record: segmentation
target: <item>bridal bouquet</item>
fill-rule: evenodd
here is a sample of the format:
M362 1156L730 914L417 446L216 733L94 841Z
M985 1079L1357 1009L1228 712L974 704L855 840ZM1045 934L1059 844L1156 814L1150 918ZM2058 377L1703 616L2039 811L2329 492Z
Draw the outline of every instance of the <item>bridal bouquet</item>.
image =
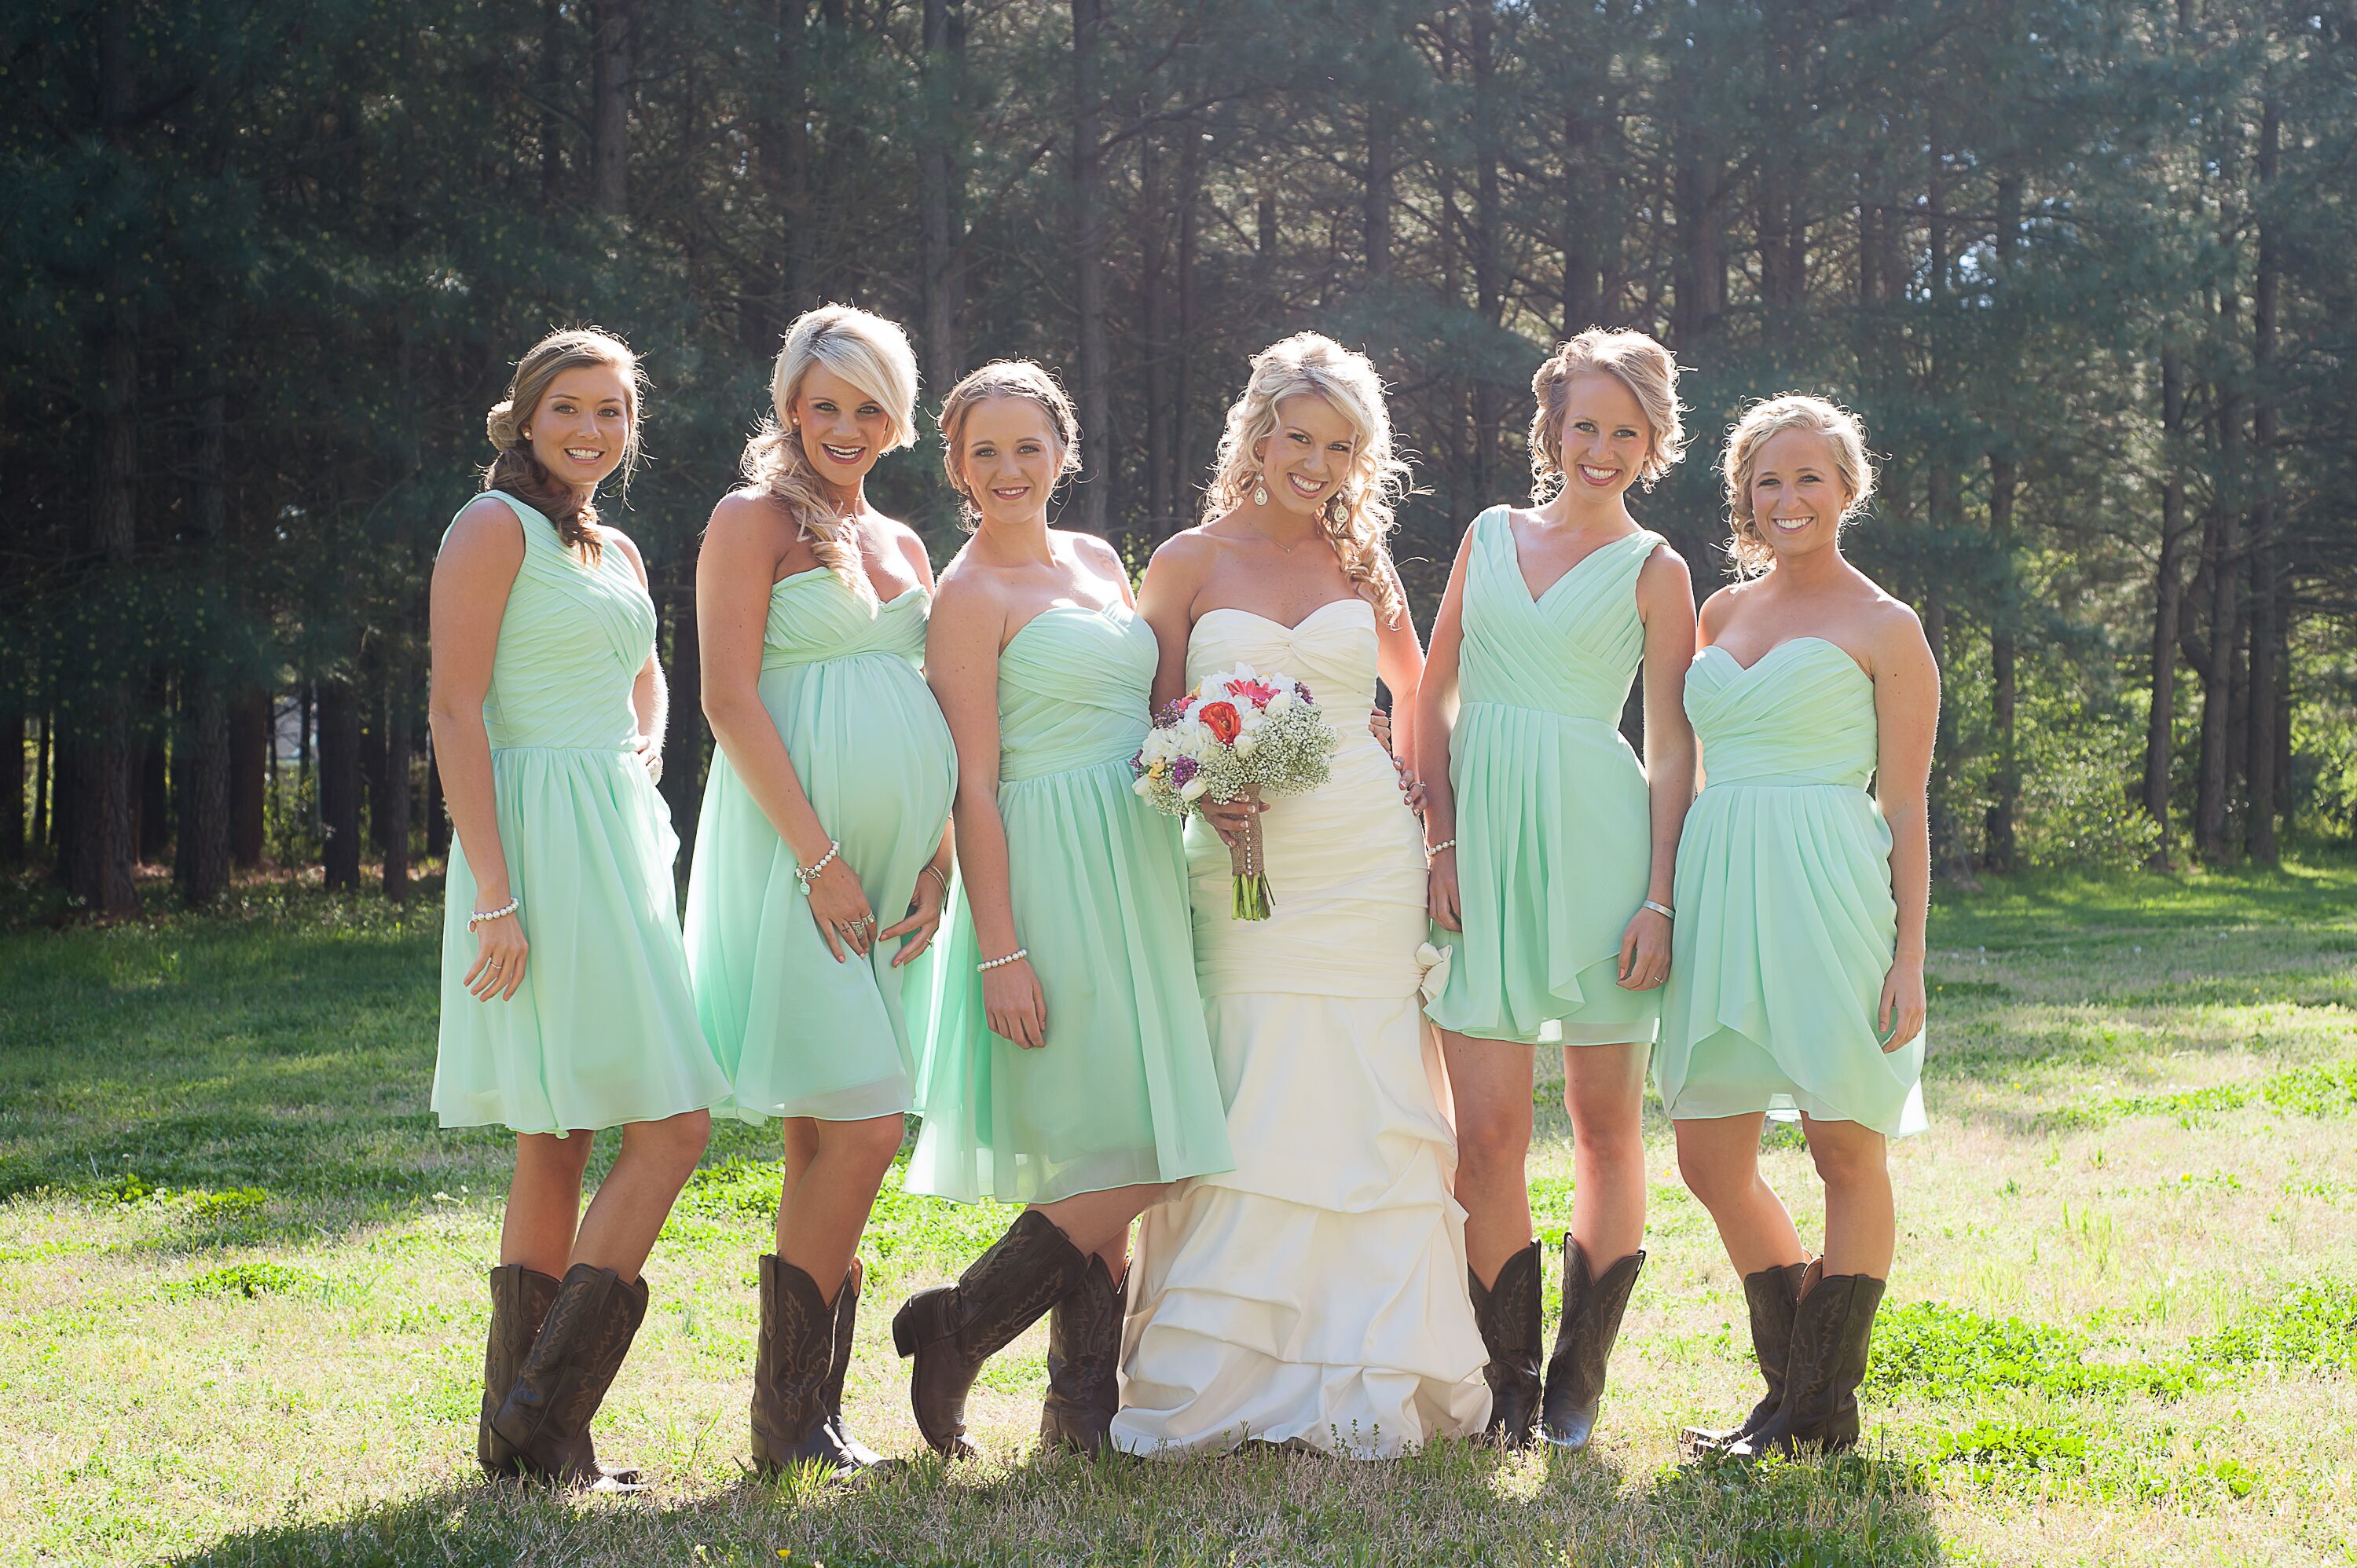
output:
M1241 664L1209 676L1194 690L1161 712L1133 763L1136 792L1168 815L1185 817L1205 798L1223 803L1311 789L1327 781L1335 742L1308 686L1282 672L1259 673ZM1265 920L1272 909L1257 812L1230 847L1234 878L1233 918Z

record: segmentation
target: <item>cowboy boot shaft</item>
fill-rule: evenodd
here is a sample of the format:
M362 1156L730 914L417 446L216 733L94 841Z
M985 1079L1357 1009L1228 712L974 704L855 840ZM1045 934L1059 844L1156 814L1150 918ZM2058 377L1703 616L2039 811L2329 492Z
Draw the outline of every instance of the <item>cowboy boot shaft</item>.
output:
M1609 1359L1635 1283L1647 1254L1641 1251L1620 1259L1599 1277L1593 1274L1583 1249L1567 1233L1564 1240L1565 1271L1562 1316L1546 1371L1543 1422L1547 1440L1564 1447L1583 1447L1591 1434L1607 1381Z
M1531 1443L1542 1397L1542 1248L1535 1240L1504 1262L1491 1284L1485 1287L1469 1268L1469 1286L1477 1323L1488 1358L1482 1373L1492 1393L1492 1410L1485 1435L1513 1448Z
M806 1273L771 1253L760 1258L761 1305L756 1375L750 1410L751 1448L756 1469L766 1475L791 1466L816 1461L835 1473L854 1466L835 1435L826 1398L833 1367L836 1314Z
M853 1463L865 1470L885 1462L885 1457L852 1434L843 1411L844 1391L856 1343L857 1309L864 1281L864 1268L856 1257L839 1289L834 1302L834 1346L825 1392L830 1423L836 1440Z
M956 1284L919 1293L903 1305L894 1320L895 1346L901 1356L913 1359L910 1392L912 1411L926 1442L939 1452L957 1455L972 1451L964 1440L964 1402L982 1364L1051 1309L1056 1301L1078 1286L1086 1270L1086 1259L1051 1221L1036 1210L1026 1210L1003 1237L971 1265Z
M1806 1270L1804 1262L1756 1272L1743 1278L1751 1339L1767 1393L1735 1429L1685 1428L1681 1434L1682 1446L1690 1453L1718 1448L1749 1436L1775 1414L1782 1403L1799 1289Z
M1803 1445L1818 1445L1831 1451L1854 1445L1860 1427L1856 1395L1867 1365L1873 1321L1885 1289L1885 1282L1867 1275L1824 1275L1821 1263L1812 1263L1796 1311L1786 1369L1785 1398L1775 1414L1729 1451L1736 1454L1790 1453Z
M1081 1285L1060 1299L1050 1312L1048 1355L1049 1390L1043 1403L1040 1434L1043 1444L1070 1445L1094 1457L1109 1440L1110 1424L1118 1409L1118 1368L1124 1319L1127 1304L1127 1271L1116 1283L1102 1257L1091 1257Z
M568 1482L595 1477L597 1473L589 1424L626 1356L647 1307L644 1282L625 1282L613 1271L577 1263L566 1273L536 1339L492 1423L497 1434L515 1448L522 1468Z
M492 1306L487 1336L483 1381L484 1390L479 1422L478 1459L486 1473L495 1477L513 1475L516 1467L515 1451L492 1428L492 1422L519 1373L561 1285L557 1280L514 1263L490 1270L488 1280Z

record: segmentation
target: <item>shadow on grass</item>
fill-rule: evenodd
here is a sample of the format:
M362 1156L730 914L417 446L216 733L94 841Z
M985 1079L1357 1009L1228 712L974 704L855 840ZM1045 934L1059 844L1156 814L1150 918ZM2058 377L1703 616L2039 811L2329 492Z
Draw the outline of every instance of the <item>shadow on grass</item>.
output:
M1513 1461L1459 1444L1442 1444L1403 1461L1368 1466L1275 1450L1167 1462L1039 1456L1021 1465L949 1466L930 1458L861 1487L744 1481L694 1499L554 1498L508 1487L456 1486L328 1520L267 1526L225 1539L179 1562L206 1568L351 1568L458 1563L825 1564L829 1568L1081 1563L1441 1564L1643 1563L1846 1565L1930 1564L1944 1561L1936 1520L1910 1467L1856 1456L1813 1465L1673 1466L1631 1479L1606 1457ZM1531 1487L1533 1464L1546 1463L1544 1480Z

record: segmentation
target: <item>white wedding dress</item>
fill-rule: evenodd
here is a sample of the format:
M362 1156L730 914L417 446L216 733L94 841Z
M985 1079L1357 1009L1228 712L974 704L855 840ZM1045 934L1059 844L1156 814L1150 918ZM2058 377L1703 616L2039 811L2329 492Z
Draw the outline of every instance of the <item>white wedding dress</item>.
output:
M1236 1165L1232 1173L1196 1178L1143 1219L1133 1270L1115 1444L1143 1455L1230 1448L1252 1438L1366 1457L1393 1455L1437 1436L1478 1434L1489 1417L1484 1351L1469 1304L1462 1214L1450 1191L1456 1158L1437 1042L1421 1015L1417 950L1426 938L1426 875L1417 821L1402 802L1392 761L1364 727L1375 684L1376 636L1372 606L1355 598L1327 604L1293 628L1246 611L1217 608L1198 619L1188 646L1187 682L1240 662L1306 682L1340 738L1328 783L1308 794L1275 800L1263 819L1273 916L1264 923L1233 920L1229 851L1199 820L1187 832L1197 961Z

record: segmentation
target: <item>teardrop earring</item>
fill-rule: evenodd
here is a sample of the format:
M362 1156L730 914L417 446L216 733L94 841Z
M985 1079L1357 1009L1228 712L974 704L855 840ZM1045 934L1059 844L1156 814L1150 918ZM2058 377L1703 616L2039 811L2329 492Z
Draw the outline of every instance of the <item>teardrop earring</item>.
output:
M1254 503L1258 506L1267 506L1270 498L1263 477L1256 474L1252 497Z

